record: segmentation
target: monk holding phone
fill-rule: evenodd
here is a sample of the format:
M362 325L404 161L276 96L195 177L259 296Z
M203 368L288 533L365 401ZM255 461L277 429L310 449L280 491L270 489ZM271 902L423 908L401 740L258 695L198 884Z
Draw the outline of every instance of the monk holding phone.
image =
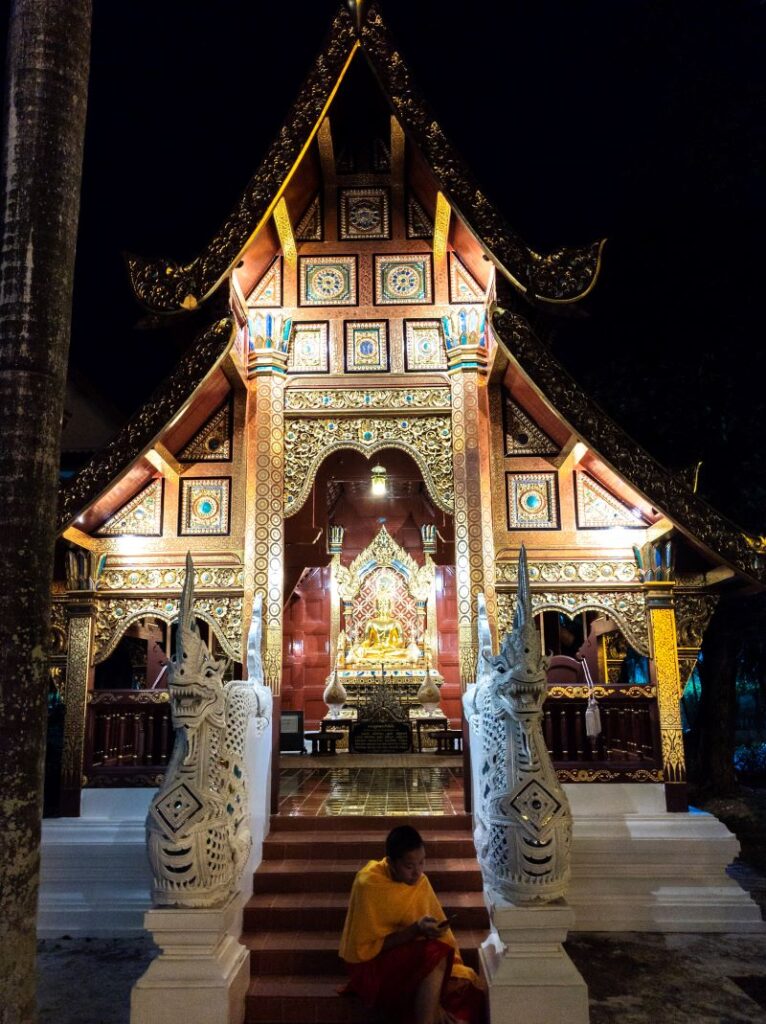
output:
M360 996L367 1007L376 1009L397 1024L450 1024L455 1021L477 1024L481 1019L483 997L475 972L463 964L450 925L425 873L425 849L421 835L411 826L401 826L391 832L386 840L384 860L370 862L356 874L340 946L340 956L347 962L350 978L347 990Z

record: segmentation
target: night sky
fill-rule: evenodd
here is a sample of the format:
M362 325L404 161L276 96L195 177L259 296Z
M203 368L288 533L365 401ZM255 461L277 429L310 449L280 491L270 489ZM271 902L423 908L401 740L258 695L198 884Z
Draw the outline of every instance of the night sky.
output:
M760 298L765 220L766 6L753 0L662 2L655 0L538 0L464 5L458 20L437 0L383 0L382 11L435 114L488 193L523 238L538 251L609 238L600 283L586 303L588 318L565 319L551 342L558 357L621 423L664 462L676 469L704 458L700 490L743 525L766 532L766 459L762 450L766 376ZM289 4L163 0L95 0L93 50L71 362L127 414L136 408L170 369L179 353L166 333L137 328L143 314L131 297L121 254L126 251L189 260L201 250L237 199L279 126L324 38L336 6L333 0Z

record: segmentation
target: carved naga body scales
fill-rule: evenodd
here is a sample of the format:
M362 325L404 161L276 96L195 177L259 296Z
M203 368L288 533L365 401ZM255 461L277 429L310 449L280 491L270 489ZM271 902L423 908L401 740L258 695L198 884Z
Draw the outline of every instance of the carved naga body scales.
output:
M525 549L522 545L519 561L519 585L513 627L503 640L499 655L493 656L485 606L481 598L479 610L479 662L476 686L470 687L463 700L472 730L479 737L480 755L476 772L475 843L486 885L514 905L557 900L565 895L570 873L571 812L549 756L542 733L542 707L546 691L547 660L542 656L540 640L532 615Z
M175 742L165 779L150 806L147 822L148 853L154 877L153 898L155 905L210 907L222 904L230 896L247 861L252 844L247 786L246 743L250 719L255 716L257 734L262 733L271 717L271 692L264 686L260 656L262 595L256 597L248 645L248 681L222 682L226 661L213 659L201 636L193 613L193 563L187 555L186 574L181 601L175 654L170 661L168 678Z

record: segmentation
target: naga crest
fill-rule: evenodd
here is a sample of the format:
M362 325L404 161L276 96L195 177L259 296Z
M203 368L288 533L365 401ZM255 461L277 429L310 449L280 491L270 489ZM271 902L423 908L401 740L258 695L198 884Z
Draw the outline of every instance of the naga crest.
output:
M203 721L207 720L213 725L224 726L224 694L222 678L228 659L215 660L211 655L200 634L192 609L194 574L191 554L187 553L185 578L180 605L175 654L171 657L168 672L168 688L171 701L172 722L175 729L184 729L190 732L198 729Z
M493 679L496 700L511 714L539 711L546 696L548 659L543 656L539 633L534 623L529 586L526 550L522 544L519 558L517 599L511 632L504 636L499 655L488 659Z

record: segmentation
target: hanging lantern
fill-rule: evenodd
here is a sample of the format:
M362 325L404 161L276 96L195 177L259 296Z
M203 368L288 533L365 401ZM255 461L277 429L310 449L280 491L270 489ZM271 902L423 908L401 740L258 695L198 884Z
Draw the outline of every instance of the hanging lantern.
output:
M385 467L380 465L372 466L371 475L371 491L373 495L377 497L385 495L387 490L386 471Z

